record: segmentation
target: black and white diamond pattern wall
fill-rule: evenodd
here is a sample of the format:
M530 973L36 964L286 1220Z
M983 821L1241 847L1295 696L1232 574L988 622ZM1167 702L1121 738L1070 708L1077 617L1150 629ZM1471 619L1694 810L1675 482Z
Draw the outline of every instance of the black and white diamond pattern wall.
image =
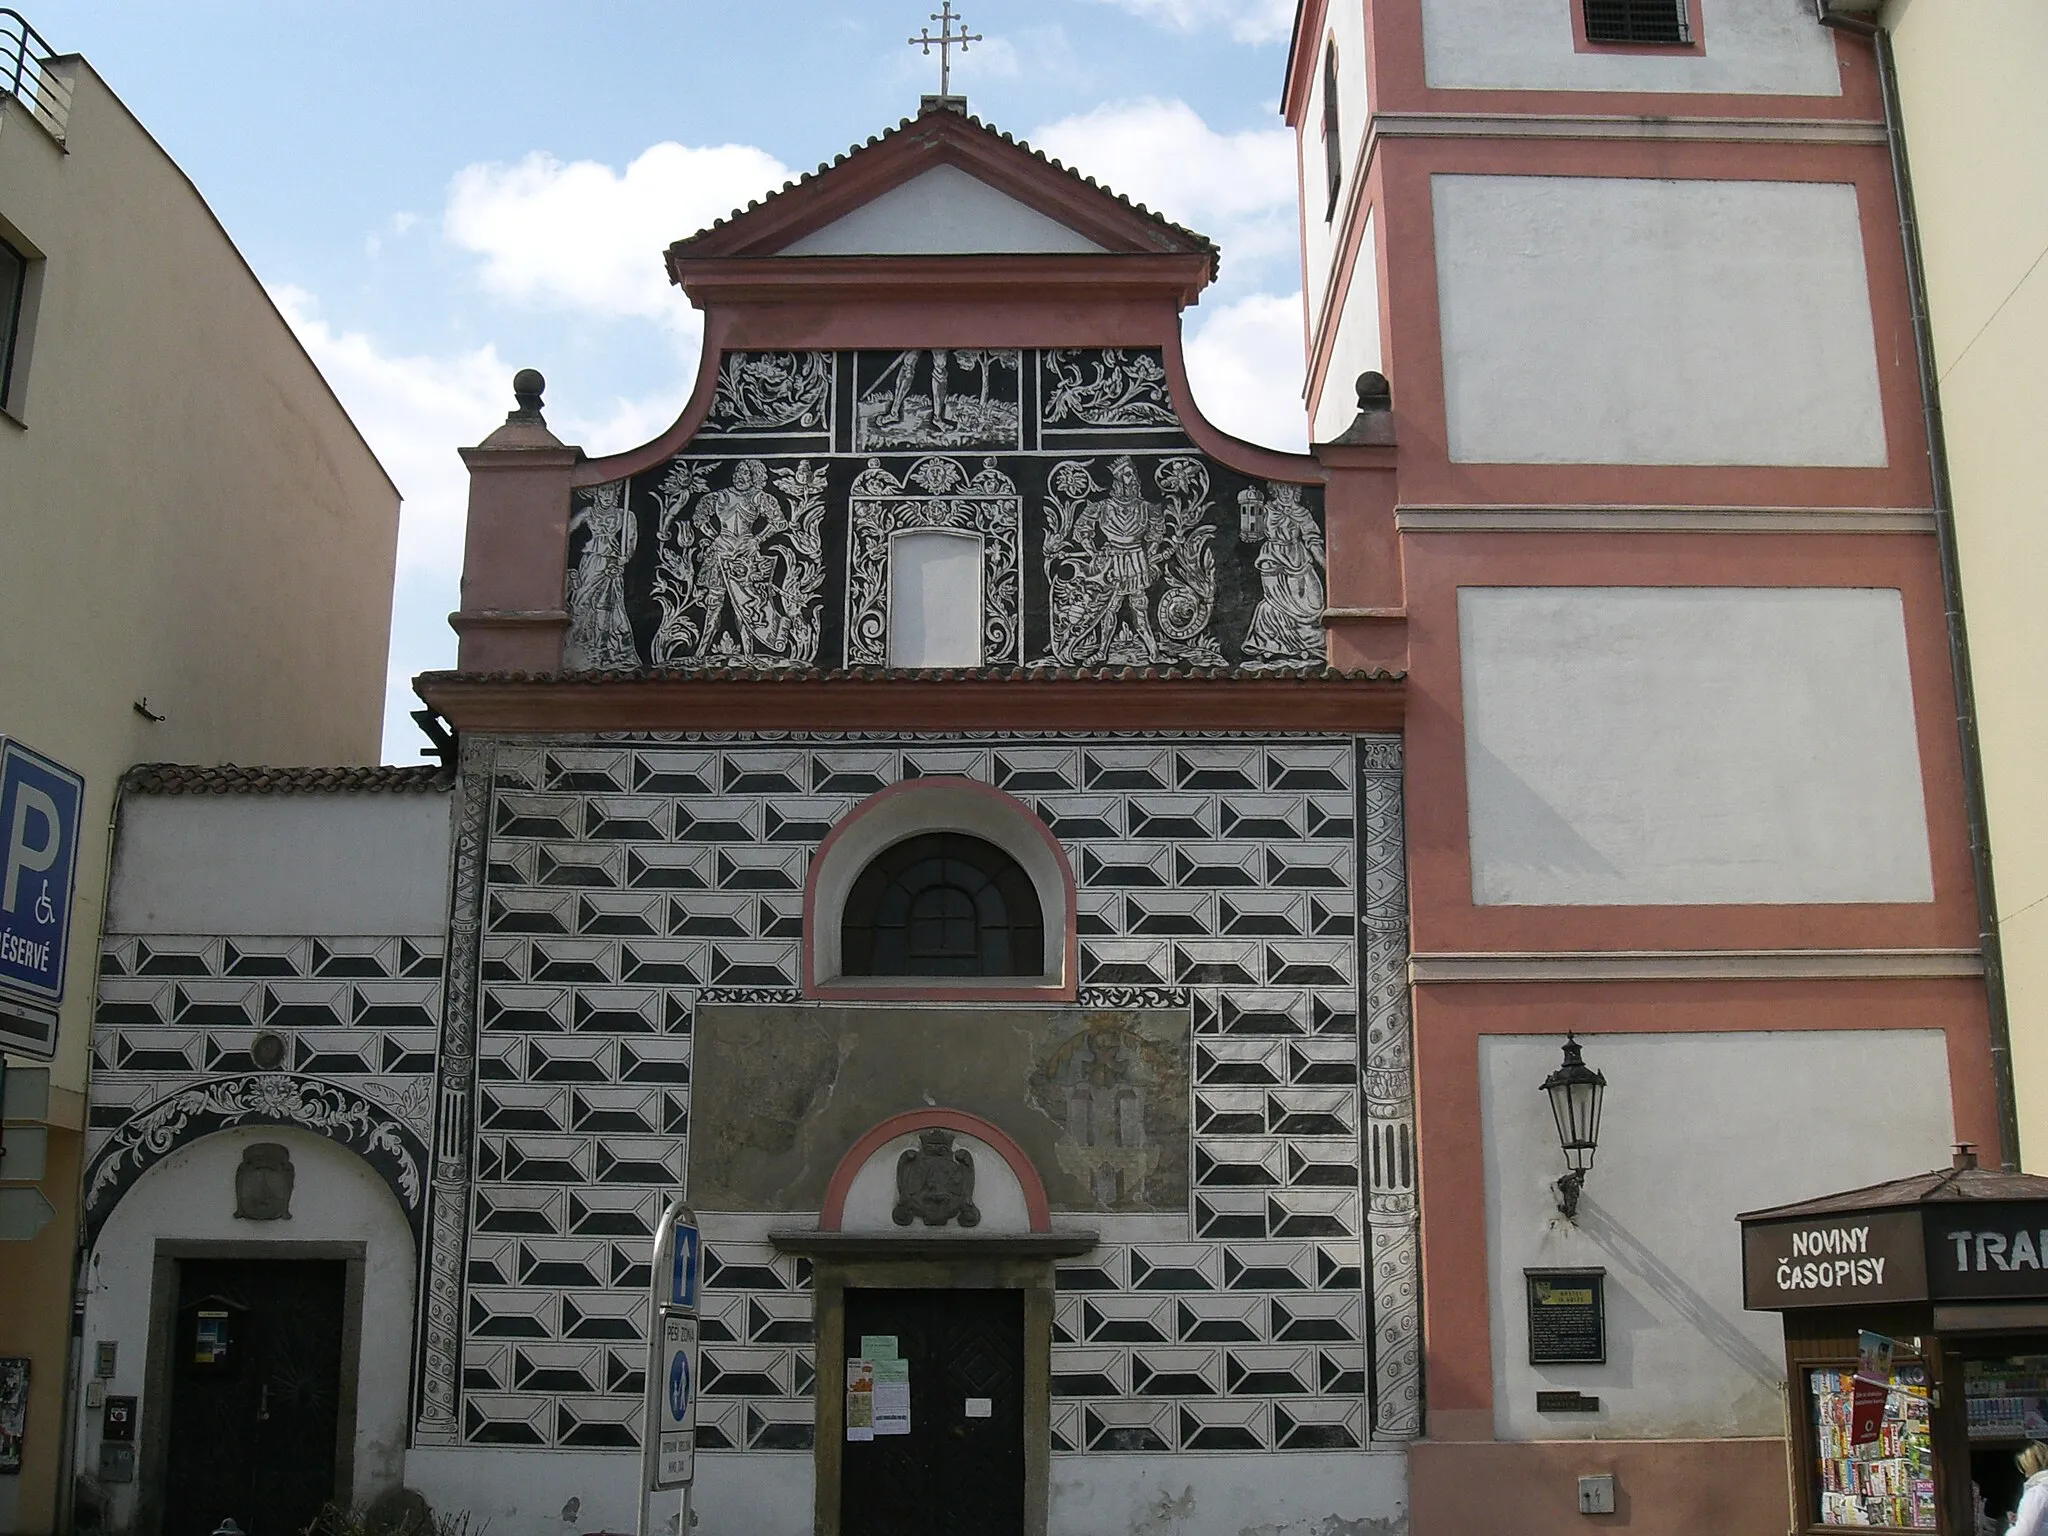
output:
M195 1137L231 1124L294 1124L332 1136L358 1150L386 1177L417 1230L424 1215L427 1150L433 1139L433 1079L439 1046L444 946L438 937L109 936L102 946L93 1039L93 1074L87 1133L86 1213L89 1230L96 1231L121 1195L153 1163Z
M1001 787L1030 805L1066 846L1077 875L1083 1002L1188 1008L1195 1040L1193 1193L1186 1217L1103 1218L1103 1246L1062 1266L1055 1324L1053 1447L1060 1452L1336 1448L1419 1431L1415 1223L1398 740L1378 737L815 737L772 740L683 738L467 743L458 795L457 886L424 1290L418 1432L422 1442L612 1448L638 1444L648 1239L665 1193L684 1180L693 1010L703 1000L797 1000L805 864L822 836L868 794L906 778L959 774ZM808 1265L769 1246L766 1215L730 1217L707 1227L702 1429L705 1448L792 1449L811 1443L813 1373Z

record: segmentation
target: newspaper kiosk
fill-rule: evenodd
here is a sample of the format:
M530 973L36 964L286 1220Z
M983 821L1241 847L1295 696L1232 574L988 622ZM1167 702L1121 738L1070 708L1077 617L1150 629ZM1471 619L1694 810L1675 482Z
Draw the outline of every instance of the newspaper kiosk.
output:
M1745 1306L1784 1316L1795 1532L1821 1533L1844 1526L1974 1536L1980 1501L1995 1530L2004 1529L2022 1483L2013 1456L2031 1439L2048 1440L2048 1178L1980 1169L1966 1146L1948 1169L1742 1216Z

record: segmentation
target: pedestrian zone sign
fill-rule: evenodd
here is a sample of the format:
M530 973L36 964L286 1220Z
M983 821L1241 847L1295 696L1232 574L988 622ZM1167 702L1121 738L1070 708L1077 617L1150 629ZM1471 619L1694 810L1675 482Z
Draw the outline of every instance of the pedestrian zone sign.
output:
M657 1488L681 1487L693 1482L698 1358L698 1320L693 1316L665 1314L661 1321L662 1342L660 1376L656 1387L659 1400L657 1467L653 1485Z
M84 786L80 775L14 741L0 737L0 1047L45 1060L54 1055L58 1006L62 1003Z

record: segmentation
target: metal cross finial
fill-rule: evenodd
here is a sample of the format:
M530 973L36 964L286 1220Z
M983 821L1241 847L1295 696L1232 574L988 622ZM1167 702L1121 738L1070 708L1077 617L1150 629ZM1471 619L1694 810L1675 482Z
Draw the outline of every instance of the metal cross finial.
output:
M927 57L933 45L940 47L942 68L941 81L941 96L950 95L950 47L958 45L964 55L972 41L986 41L983 35L965 33L964 18L951 12L949 0L942 0L942 12L930 14L930 19L942 21L941 34L935 38L930 34L928 26L922 28L919 36L908 39L910 45L919 47ZM957 34L951 31L951 23L956 20L962 21L963 30Z

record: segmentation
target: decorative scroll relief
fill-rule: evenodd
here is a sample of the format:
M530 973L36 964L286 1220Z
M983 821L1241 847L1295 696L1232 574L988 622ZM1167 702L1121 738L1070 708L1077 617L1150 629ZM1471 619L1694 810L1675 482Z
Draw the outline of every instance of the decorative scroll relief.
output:
M626 504L626 481L593 487L579 496L569 523L570 536L585 530L587 537L567 583L566 605L570 620L564 655L565 666L571 670L633 669L641 663L626 608L626 569L637 547L637 525Z
M1054 467L1049 478L1044 561L1050 601L1050 663L1066 666L1181 663L1220 666L1224 659L1211 625L1217 590L1209 471L1202 460L1184 455L1148 462L1158 499L1148 498L1137 462L1127 455L1110 460L1066 460Z
M832 370L829 355L821 352L728 352L722 355L713 403L702 429L708 433L752 434L821 432L828 429L832 396Z
M816 664L820 631L822 579L821 532L827 471L805 459L773 469L762 458L733 461L724 488L712 488L723 462L675 460L659 489L659 566L654 588L662 619L651 644L651 661L658 666L708 659L730 665L809 667Z
M1256 565L1262 590L1241 647L1244 668L1319 664L1326 655L1323 615L1326 604L1324 540L1296 484L1269 483L1263 492L1254 487L1238 492L1241 543L1257 547Z
M1044 355L1045 395L1040 417L1045 427L1111 429L1176 427L1178 423L1169 397L1165 369L1158 353L1140 350L1104 349L1100 350L1048 350Z
M846 655L848 666L886 665L889 624L889 543L891 534L904 531L949 530L980 533L983 553L982 655L986 663L1016 663L1022 654L1021 555L1022 501L1017 485L989 458L972 478L956 459L929 456L916 462L899 480L873 458L853 482L849 516Z
M723 352L707 421L676 455L618 482L575 492L563 587L570 618L565 661L573 669L699 668L824 669L889 665L892 535L949 534L981 543L982 610L949 607L947 583L935 582L931 612L951 626L943 651L903 650L904 665L942 656L959 666L1194 665L1273 670L1319 666L1327 652L1322 617L1328 595L1323 488L1256 477L1200 452L1175 417L1163 353L1143 348L951 349Z
M1019 448L1021 417L1019 395L1021 355L1017 350L915 349L895 353L861 354L856 370L859 391L854 420L854 449L861 452L890 448Z
M87 1175L85 1201L89 1226L97 1230L119 1199L147 1169L178 1148L215 1131L248 1124L293 1126L328 1137L360 1153L387 1179L417 1231L424 1197L424 1146L414 1130L385 1117L379 1107L339 1084L287 1073L262 1073L219 1078L184 1087L131 1116L102 1147Z

